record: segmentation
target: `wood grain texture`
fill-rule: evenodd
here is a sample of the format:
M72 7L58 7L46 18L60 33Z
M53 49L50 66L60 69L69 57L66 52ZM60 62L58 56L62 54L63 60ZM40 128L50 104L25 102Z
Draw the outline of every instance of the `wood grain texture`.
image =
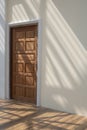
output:
M33 104L31 104L14 100L0 100L0 130L87 130L87 117L80 116L63 112L55 111L50 109L39 107L37 107Z
M26 101L33 102L31 103L36 103L36 89L37 79L36 75L37 71L37 25L34 25L30 26L20 27L12 28L11 33L12 38L11 39L12 48L11 53L12 57L11 64L12 65L11 70L11 88L12 98L15 99Z

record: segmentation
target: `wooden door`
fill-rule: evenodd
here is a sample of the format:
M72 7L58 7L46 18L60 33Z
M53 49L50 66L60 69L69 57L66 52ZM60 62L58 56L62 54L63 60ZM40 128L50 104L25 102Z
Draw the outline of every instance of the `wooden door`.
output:
M35 103L36 101L36 89L37 79L36 75L37 71L37 25L34 25L30 26L20 27L12 28L11 33L12 36L11 41L11 46L12 44L11 51L11 56L12 54L11 63L11 96L13 99L24 100L22 101L27 101Z

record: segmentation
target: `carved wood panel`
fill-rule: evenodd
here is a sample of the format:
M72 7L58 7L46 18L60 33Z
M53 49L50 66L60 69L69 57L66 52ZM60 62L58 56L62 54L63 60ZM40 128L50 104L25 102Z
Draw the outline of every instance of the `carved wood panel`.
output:
M26 51L31 51L35 49L35 42L33 42L29 41L31 42L26 42L26 43L25 47Z
M12 77L12 94L12 98L17 99L23 100L36 103L36 83L37 79L36 75L37 69L37 34L36 36L37 29L37 25L32 25L34 26L22 27L17 27L12 29L12 71L11 69Z

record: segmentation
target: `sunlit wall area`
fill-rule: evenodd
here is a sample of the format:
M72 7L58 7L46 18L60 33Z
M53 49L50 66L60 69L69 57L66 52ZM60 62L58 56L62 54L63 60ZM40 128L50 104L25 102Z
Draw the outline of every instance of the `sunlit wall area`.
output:
M0 98L3 98L1 99L5 98L5 0L0 0Z
M31 0L8 0L8 5L7 3L8 7L8 22L16 21L14 22L19 21L23 21L27 20L38 19L39 17L39 8L40 0L35 0L37 1Z
M15 22L30 20L41 19L42 35L41 34L42 39L41 43L42 45L41 62L41 105L50 108L68 112L81 114L83 115L87 115L87 105L86 101L87 97L87 52L87 42L86 44L87 38L87 29L86 25L87 21L87 17L86 13L87 11L86 4L87 6L87 1L85 0L84 1L80 0L43 0L8 0L8 4L7 5L8 9L7 13L8 23Z
M60 0L48 0L50 1L46 1L45 14L44 16L45 20L44 40L43 51L43 63L42 67L43 71L42 76L42 89L41 93L42 97L42 105L55 109L69 112L83 114L87 114L87 105L86 101L87 95L86 97L87 85L87 63L86 46L85 37L87 41L87 39L85 35L83 39L81 38L82 36L80 31L82 30L84 35L87 33L87 29L85 29L84 26L86 27L86 23L83 21L86 19L87 22L87 18L85 14L85 18L83 16L83 20L80 21L81 17L80 14L84 16L84 14L86 10L85 4L87 5L86 1L83 2L83 6L81 1L76 2L76 7L74 7L75 3L75 1L72 2L72 4L67 0L65 2ZM71 9L70 6L74 6ZM79 7L80 8L82 9L80 11ZM66 14L68 15L66 17L65 13ZM83 32L82 28L84 28ZM70 18L74 17L73 18L73 19Z

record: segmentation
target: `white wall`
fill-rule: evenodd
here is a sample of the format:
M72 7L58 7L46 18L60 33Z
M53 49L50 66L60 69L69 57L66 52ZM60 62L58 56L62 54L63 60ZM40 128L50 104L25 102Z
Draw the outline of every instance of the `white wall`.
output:
M73 1L67 0L36 0L38 1L33 0L29 1L30 0L8 0L8 6L7 4L8 10L8 23L13 22L30 20L37 19L41 19L42 21L42 54L41 79L41 105L47 107L63 111L65 111L73 113L77 113L83 115L87 115L87 101L86 103L87 95L87 56L86 52L87 46L86 40L87 42L87 26L86 28L87 22L87 17L86 13L87 11L86 4L87 6L87 1L85 0L71 0Z
M5 0L0 0L0 98L4 99L5 97L5 21L6 23L5 19L6 21L5 16Z

